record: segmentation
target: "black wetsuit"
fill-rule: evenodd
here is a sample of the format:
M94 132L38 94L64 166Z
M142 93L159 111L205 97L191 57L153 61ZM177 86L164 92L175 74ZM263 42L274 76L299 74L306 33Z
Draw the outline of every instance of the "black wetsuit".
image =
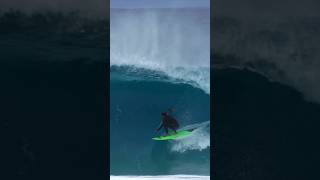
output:
M156 130L158 131L163 127L165 130L166 134L168 134L168 128L173 130L176 134L177 133L176 131L179 127L179 125L177 121L172 117L168 115L163 115L162 122L158 129Z

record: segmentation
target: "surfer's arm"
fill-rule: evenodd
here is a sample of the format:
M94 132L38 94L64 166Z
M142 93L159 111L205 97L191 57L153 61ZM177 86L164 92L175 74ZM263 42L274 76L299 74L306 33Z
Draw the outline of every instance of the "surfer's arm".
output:
M158 132L163 126L163 123L161 121L161 123L157 129Z

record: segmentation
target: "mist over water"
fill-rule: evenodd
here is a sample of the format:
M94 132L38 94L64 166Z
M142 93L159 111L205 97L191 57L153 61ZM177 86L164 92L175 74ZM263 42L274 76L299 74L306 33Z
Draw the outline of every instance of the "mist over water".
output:
M183 80L200 88L209 94L210 84L210 75L209 70L210 62L210 19L209 9L138 9L134 10L112 9L110 22L111 32L111 39L110 43L111 53L111 66L119 66L128 65L140 68L150 69L160 71L165 73L171 77Z

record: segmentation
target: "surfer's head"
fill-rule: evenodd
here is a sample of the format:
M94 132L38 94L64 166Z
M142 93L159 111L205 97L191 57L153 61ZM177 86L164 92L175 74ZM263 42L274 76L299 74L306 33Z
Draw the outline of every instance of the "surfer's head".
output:
M168 114L166 112L162 112L161 114L162 116L166 116Z

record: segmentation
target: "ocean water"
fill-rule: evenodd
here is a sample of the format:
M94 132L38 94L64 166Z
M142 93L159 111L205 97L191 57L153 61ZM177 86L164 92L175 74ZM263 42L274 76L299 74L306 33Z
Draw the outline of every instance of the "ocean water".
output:
M106 159L106 145L101 142L106 142L105 130L106 122L105 108L107 104L105 100L106 92L106 66L109 57L106 51L108 42L107 35L106 20L98 20L94 18L85 18L74 13L69 13L38 11L31 13L11 10L0 12L0 70L1 88L0 93L1 101L0 106L2 110L0 121L1 140L4 144L0 151L1 161L1 179L105 179Z
M183 179L187 178L196 179L208 179L210 172L210 73L209 25L209 9L165 9L159 10L151 9L133 10L111 9L110 72L110 170L111 179ZM161 121L161 113L172 107L176 108L174 114L182 128L199 127L191 136L181 139L172 141L155 141L150 138L162 134L155 131Z

